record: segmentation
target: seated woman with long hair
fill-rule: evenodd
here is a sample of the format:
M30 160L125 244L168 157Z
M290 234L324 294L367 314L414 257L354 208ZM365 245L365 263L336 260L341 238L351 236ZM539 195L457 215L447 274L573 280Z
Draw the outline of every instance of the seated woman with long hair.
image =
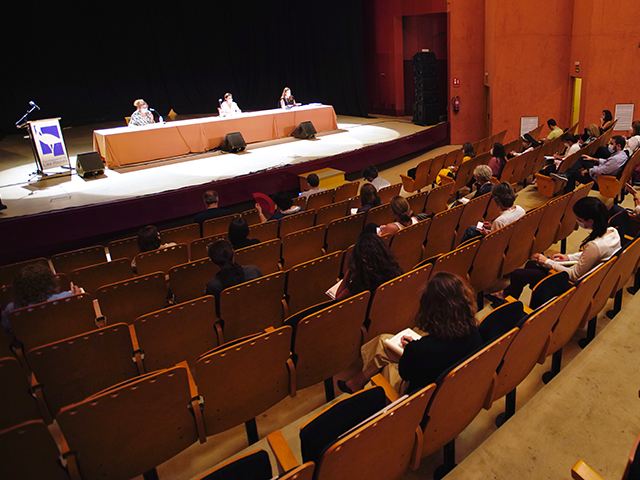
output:
M541 253L534 254L524 268L513 271L510 276L511 284L502 291L495 294L499 299L508 296L519 298L525 285L534 286L541 280L548 275L551 269L568 273L569 280L573 282L579 280L591 271L596 266L612 257L621 246L620 237L616 229L608 226L608 211L605 205L598 199L594 197L586 197L577 201L572 208L580 227L590 231L589 235L582 241L579 252L567 255L563 254L555 254L548 258ZM578 262L571 266L566 266L561 262Z
M337 385L343 392L350 393L362 389L374 375L381 372L401 394L414 392L434 382L442 373L479 348L482 344L475 315L476 311L475 293L469 284L456 275L446 272L439 272L430 280L421 296L414 330L422 336L418 341L407 336L403 337L404 352L400 357L387 347L384 341L394 336L387 333L373 339L362 347L363 369L357 376L346 382L339 380ZM403 381L407 383L401 388Z
M160 231L154 225L150 225L142 228L139 232L137 238L137 244L139 253L144 253L164 248L168 248L176 245L175 241L162 244ZM135 257L130 263L135 274L137 270L136 260Z
M262 273L258 267L254 265L248 265L242 266L234 261L234 251L231 244L225 240L219 240L208 245L208 254L211 261L218 269L214 278L206 284L205 294L217 297L224 289L261 277Z
M360 194L360 207L358 208L357 213L369 211L372 208L381 205L381 200L378 195L376 187L370 183L366 183L361 187Z
M236 217L230 223L228 231L228 237L234 250L236 250L261 243L258 239L247 238L249 237L250 230L245 218L241 217Z
M365 233L360 236L356 242L348 262L348 270L336 293L336 300L341 300L365 291L373 292L382 284L404 273L398 263L395 256L384 241L375 234Z
M507 161L506 154L504 147L501 143L494 143L494 144L491 150L492 158L489 160L488 165L491 169L494 177L499 178L504 167Z

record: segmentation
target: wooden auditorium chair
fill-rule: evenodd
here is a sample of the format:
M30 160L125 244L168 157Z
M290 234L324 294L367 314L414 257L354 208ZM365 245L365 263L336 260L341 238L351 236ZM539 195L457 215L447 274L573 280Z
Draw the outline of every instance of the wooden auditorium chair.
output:
M433 158L421 161L416 168L415 179L403 174L400 174L403 188L407 193L419 192L428 185L429 175L431 168Z
M621 256L621 264L619 270L619 279L616 284L613 294L614 298L614 308L606 313L609 319L613 319L622 308L622 299L623 289L630 277L638 270L638 266L640 263L640 238L636 238L631 244L627 246Z
M344 200L337 203L333 203L319 208L316 214L315 225L329 225L331 221L349 215L348 208L350 201L348 200Z
M451 165L451 163L447 163L450 158L456 158L456 154L454 150L450 152L441 154L433 158L427 182L427 186L432 185L435 183L437 176L441 169L445 166ZM459 150L460 154L462 152L460 148Z
M396 255L399 264L404 272L408 272L421 262L423 251L423 244L427 236L431 223L431 219L426 219L402 229L395 234L392 238L390 247L392 252Z
M215 277L217 270L209 258L203 259L175 266L168 271L170 290L173 301L178 304L198 298L204 295L206 284Z
M618 204L622 202L626 193L625 186L631 180L635 170L640 162L640 151L636 151L626 162L623 169L616 175L597 175L597 181L599 189L599 193L604 197L614 199L614 204Z
M72 271L78 268L105 262L107 261L105 250L103 246L99 245L97 246L89 247L58 254L51 257L51 262L56 273L63 273L67 275L70 275Z
M163 230L159 232L163 243L190 244L194 240L200 238L200 226L196 223L186 225Z
M335 188L334 203L340 202L344 200L350 200L358 195L359 186L359 182L347 182Z
M241 265L256 265L264 275L275 273L282 270L280 263L281 251L281 240L278 238L236 250L234 261Z
M506 252L502 269L502 275L510 273L524 265L530 258L533 253L533 247L535 239L535 235L539 227L542 218L546 209L546 204L528 212L514 223L513 233Z
M0 431L27 421L41 419L42 417L28 380L25 371L15 357L4 357L0 359L0 388L2 392L0 396Z
M533 252L544 252L555 242L556 236L561 225L562 218L571 200L573 192L570 192L547 202L547 207L540 222L533 248Z
M381 200L382 204L388 203L392 198L399 195L402 187L402 183L396 183L398 184L393 184L383 188L379 189L377 193Z
M572 232L578 228L575 214L573 212L573 207L576 202L582 198L587 197L593 185L593 181L591 183L580 185L574 190L571 199L565 209L565 211L561 220L561 223L553 243L561 242L561 252L566 253L566 239Z
M431 226L427 235L423 259L427 259L439 254L449 252L454 249L455 240L457 235L456 230L465 205L460 205L453 208L441 212L435 215L432 219ZM462 226L459 228L465 228L468 226Z
M282 253L283 265L285 269L290 269L295 266L321 256L325 254L324 246L326 233L326 225L319 225L290 233L282 238Z
M279 237L282 239L290 233L294 232L314 226L316 214L316 210L308 210L287 216L280 220Z
M266 222L249 226L249 238L257 238L260 242L264 242L278 238L279 220L272 220Z
M437 186L430 190L425 202L424 213L428 215L437 214L446 210L448 201L451 195L451 185L440 185L442 186Z
M262 222L261 221L257 209L253 208L240 213L242 219L243 217L249 226L257 224Z
M485 194L470 200L465 204L463 205L463 209L459 221L459 226L454 244L459 245L466 229L469 226L477 224L477 222L482 220L487 209L491 198L491 193Z
M286 290L288 309L288 316L293 315L309 307L325 301L329 299L325 292L331 288L338 280L342 261L343 251L337 251L295 266L287 271L287 279Z
M437 272L450 272L455 274L468 281L469 279L469 273L482 241L481 239L476 239L456 249L436 257L431 274L432 278ZM427 260L423 263L429 262Z
M334 189L329 189L325 191L318 192L308 196L305 210L317 210L321 207L333 203L334 193L335 193Z
M394 218L391 212L389 203L382 203L382 204L372 208L366 213L366 218L364 222L365 226L371 223L373 223L379 226L392 222Z
M408 201L410 208L415 215L419 214L424 212L424 209L427 197L429 195L429 191L427 190L407 196L406 199Z
M192 262L203 259L208 259L208 245L218 240L228 240L227 233L222 233L216 235L208 236L198 239L192 241L189 246L190 258Z
M73 270L70 275L70 280L75 285L81 288L92 297L95 298L97 290L99 287L120 281L130 279L134 276L131 266L131 260L127 258L121 258L119 259L114 259L110 262L106 262Z
M203 237L221 234L225 234L228 232L229 226L232 220L240 216L239 214L233 214L225 216L219 217L207 220L203 223L202 230L202 237Z
M37 258L32 260L21 262L11 264L0 267L0 286L12 285L15 277L24 267L37 264L41 265L47 268L50 268L49 263L46 258Z
M137 275L142 276L157 272L168 273L171 268L188 262L189 260L188 248L186 244L180 244L172 246L158 249L151 251L140 253L135 257Z
M351 245L355 243L362 231L364 226L365 213L362 212L358 214L334 220L327 226L326 241L326 249L327 253L338 251L345 250Z
M131 262L139 252L139 248L137 242L137 236L134 236L112 241L108 243L107 247L111 260L123 258L128 258Z

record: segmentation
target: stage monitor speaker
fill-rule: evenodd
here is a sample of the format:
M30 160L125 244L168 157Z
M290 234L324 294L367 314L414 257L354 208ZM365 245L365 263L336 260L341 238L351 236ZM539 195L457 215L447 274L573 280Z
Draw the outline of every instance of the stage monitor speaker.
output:
M219 148L220 150L228 152L237 153L245 150L246 144L241 133L239 132L227 133Z
M85 178L101 174L104 172L104 165L101 157L98 152L91 152L81 153L77 155L76 170L77 174Z
M313 125L311 121L306 121L299 124L297 128L293 131L292 136L299 139L304 139L315 138L317 132Z

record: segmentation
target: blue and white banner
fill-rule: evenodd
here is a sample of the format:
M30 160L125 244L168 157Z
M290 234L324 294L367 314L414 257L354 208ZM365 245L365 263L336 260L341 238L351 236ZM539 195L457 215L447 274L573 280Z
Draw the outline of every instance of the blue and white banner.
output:
M45 170L63 166L67 167L70 165L63 137L61 128L59 124L59 119L48 119L33 121L29 122L29 127L37 152L43 172Z

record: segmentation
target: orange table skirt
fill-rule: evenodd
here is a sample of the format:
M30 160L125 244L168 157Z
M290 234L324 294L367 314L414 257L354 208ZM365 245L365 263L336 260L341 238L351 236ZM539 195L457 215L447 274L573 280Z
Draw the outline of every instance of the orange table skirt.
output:
M140 127L125 127L97 130L93 131L93 146L106 162L109 168L113 168L194 153L200 153L217 148L227 133L240 132L247 144L276 139L290 136L299 123L310 120L318 132L337 129L336 115L332 106L298 106L287 110L280 109L245 113L232 117L211 117L156 124Z

